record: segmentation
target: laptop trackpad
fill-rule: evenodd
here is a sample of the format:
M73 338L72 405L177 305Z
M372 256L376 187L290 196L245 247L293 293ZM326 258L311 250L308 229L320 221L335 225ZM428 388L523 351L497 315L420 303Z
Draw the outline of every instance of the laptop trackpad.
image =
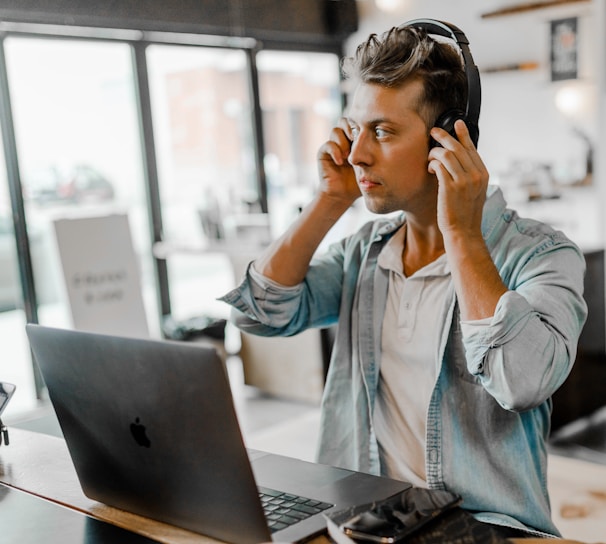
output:
M323 487L330 486L335 482L352 475L352 471L308 462L279 455L271 454L261 456L255 455L251 456L252 465L257 485L307 496L317 496L319 490Z

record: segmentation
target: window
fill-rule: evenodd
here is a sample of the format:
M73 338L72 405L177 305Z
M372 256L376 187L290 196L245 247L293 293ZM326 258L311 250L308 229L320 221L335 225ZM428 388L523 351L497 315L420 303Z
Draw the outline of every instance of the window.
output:
M40 305L40 322L48 324L69 323L69 313L63 294L61 271L54 250L52 221L62 217L103 215L116 212L126 212L129 216L134 242L140 253L145 284L151 285L147 208L141 169L141 154L136 112L130 47L125 44L86 41L19 38L8 38L5 43L14 121L29 235L40 238L40 258L33 257L37 293Z
M160 335L158 292L166 308L162 266L155 276L148 196L162 217L162 240L170 244L193 243L200 251L170 253L167 263L171 316L179 320L197 316L224 317L227 307L215 299L232 286L244 263L259 253L255 243L266 242L288 224L314 192L316 183L315 153L340 115L341 103L336 54L263 51L253 55L248 49L197 45L152 44L145 47L152 112L141 107L144 122L152 118L154 154L143 154L132 45L115 39L87 39L9 34L3 38L18 160L40 323L55 326L70 326L70 311L55 243L53 221L63 218L127 213L141 272L142 287L151 333ZM18 412L35 407L36 395L31 359L25 334L15 241L4 167L0 183L0 331L9 338L0 367L4 377L19 385L9 411ZM261 118L264 126L263 158L268 180L269 214L261 213L266 192L256 168L261 153L255 119ZM257 62L261 112L255 111L250 76L256 73L249 62ZM146 188L145 164L158 170L157 194L153 182Z
M154 296L146 202L142 176L140 141L136 113L131 50L126 44L104 42L7 37L5 41L6 59L23 193L39 308L40 323L64 327L70 323L69 307L64 292L62 274L54 243L53 220L66 217L124 212L128 214L135 244L141 258L142 275L148 299ZM29 360L29 352L25 337L23 312L5 312L2 329L11 332L12 349L20 355L15 359ZM11 403L19 407L17 397L35 400L35 394L19 383L18 392ZM155 305L151 299L149 315L155 317ZM12 358L3 358L4 364L14 365Z
M153 45L147 49L158 172L165 239L168 243L201 245L202 252L194 255L172 254L168 263L172 316L179 320L202 314L220 314L225 308L214 300L233 284L233 275L225 254L212 251L211 245L229 238L234 218L253 210L258 200L255 172L251 105L249 97L246 58L244 51L198 47Z
M265 156L264 160L268 186L268 205L275 231L282 231L293 219L301 208L313 195L317 186L317 172L316 157L318 148L327 138L340 117L342 109L339 76L339 61L337 55L326 53L287 52L263 50L257 56L261 106L263 118L265 145Z
M17 389L5 412L8 417L12 412L17 413L34 407L35 393L35 385L32 367L29 363L29 353L24 328L26 320L22 307L22 298L18 267L12 215L4 162L3 148L0 152L0 163L2 167L0 174L0 336L3 340L3 354L0 360L0 379L10 383L17 384Z

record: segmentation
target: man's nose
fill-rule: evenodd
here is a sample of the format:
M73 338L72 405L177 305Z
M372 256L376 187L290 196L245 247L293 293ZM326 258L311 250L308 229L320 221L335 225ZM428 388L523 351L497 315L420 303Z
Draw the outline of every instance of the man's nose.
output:
M364 164L369 164L371 161L371 155L367 136L362 130L352 143L348 158L348 162L353 166Z

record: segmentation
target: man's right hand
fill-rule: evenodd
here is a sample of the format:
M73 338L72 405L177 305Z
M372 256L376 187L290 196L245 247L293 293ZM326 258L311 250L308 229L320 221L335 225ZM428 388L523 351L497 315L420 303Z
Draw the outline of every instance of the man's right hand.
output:
M342 118L337 126L332 129L329 139L318 150L318 167L320 182L320 191L331 197L345 201L350 205L362 195L357 184L354 169L348 161L348 157L351 149L352 139L351 130L346 120Z
M308 203L287 231L259 256L254 263L255 269L266 277L284 286L294 286L303 281L314 253L328 232L353 203L361 194L356 181L354 170L347 159L351 149L351 132L344 118L331 132L329 140L322 145L317 153L320 179L320 189L310 203Z

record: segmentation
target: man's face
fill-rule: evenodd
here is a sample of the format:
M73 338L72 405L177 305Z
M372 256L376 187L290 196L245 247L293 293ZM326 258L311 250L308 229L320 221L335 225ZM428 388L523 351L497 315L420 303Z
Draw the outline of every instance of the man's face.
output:
M422 91L422 84L418 81L413 81L398 88L390 88L375 84L362 83L356 89L348 119L353 135L353 141L349 161L354 168L358 184L369 210L376 213L387 213L399 210L414 212L430 203L435 204L437 187L434 176L428 174L428 133L426 125L417 112L415 106Z

